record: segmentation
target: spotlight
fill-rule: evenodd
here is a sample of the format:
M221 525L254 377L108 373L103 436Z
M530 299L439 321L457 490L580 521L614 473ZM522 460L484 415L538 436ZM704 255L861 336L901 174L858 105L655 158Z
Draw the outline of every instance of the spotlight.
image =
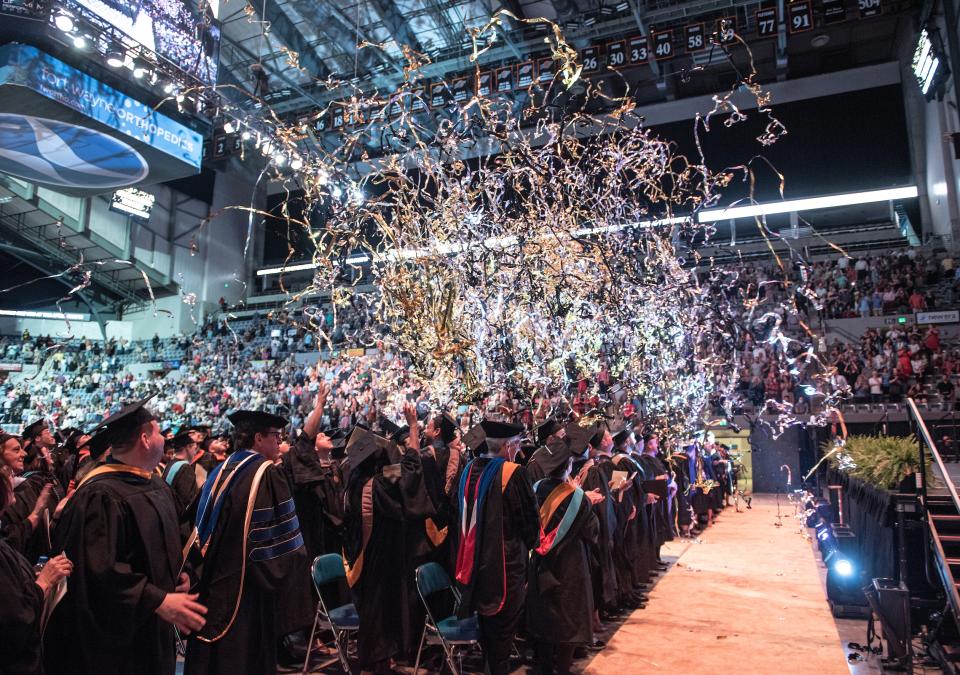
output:
M271 141L265 141L261 147L261 151L264 156L268 156L272 153L273 149L273 145Z
M276 152L272 158L274 163L278 166L283 166L286 162L287 156L280 152Z
M105 56L107 65L113 68L118 68L123 66L125 61L125 55L120 49L112 48L106 52Z
M169 81L164 84L163 89L164 93L168 94L168 95L173 93L176 87L175 82Z
M69 33L73 31L75 27L75 23L73 17L69 14L61 10L56 16L54 20L55 26L64 33Z
M88 43L86 37L78 35L73 38L73 45L75 49L82 50L86 49Z
M342 194L342 190L338 185L334 185L331 189L331 195L335 198L340 198Z
M225 133L230 134L234 133L235 129L234 123L230 120L227 120L224 124L223 128Z
M833 563L833 569L840 577L851 577L854 573L854 566L848 559L840 558Z
M251 136L250 132L246 130L244 130L241 135L241 139L245 141L246 141L250 140Z
M326 171L321 169L317 175L317 180L318 184L322 186L327 184L329 181L329 175Z
M301 158L295 157L291 162L291 169L298 171L303 168L303 162Z
M135 59L132 71L134 78L138 79L142 79L146 74L148 72L148 68L146 63L139 59Z

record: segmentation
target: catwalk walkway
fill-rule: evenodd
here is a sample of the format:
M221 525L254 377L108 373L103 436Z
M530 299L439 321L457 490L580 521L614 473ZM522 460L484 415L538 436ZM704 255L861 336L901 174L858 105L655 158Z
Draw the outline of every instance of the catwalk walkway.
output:
M755 496L752 510L735 513L732 507L725 509L714 525L702 534L699 544L686 539L668 543L662 552L665 559L677 561L652 590L647 608L634 612L612 637L607 647L587 664L586 674L664 673L679 674L734 672L740 675L798 674L845 675L851 672L821 584L818 562L809 542L798 533L791 508L783 507L783 527L775 527L777 509L774 496Z

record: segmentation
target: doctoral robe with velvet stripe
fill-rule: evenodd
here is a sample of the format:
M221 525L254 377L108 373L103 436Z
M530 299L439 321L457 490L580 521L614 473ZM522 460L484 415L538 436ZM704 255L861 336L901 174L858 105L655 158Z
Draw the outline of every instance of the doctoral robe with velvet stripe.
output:
M222 473L224 481L240 466L244 467L236 476L221 504L218 516L199 568L199 581L193 591L199 593L199 602L207 607L206 624L200 632L191 636L188 645L184 672L188 674L253 675L276 673L278 638L310 625L313 609L309 578L309 564L290 488L281 469L275 466L267 466L255 495L249 531L245 527L246 514L255 476L266 458L256 457L244 466L235 460L248 454L241 451L231 456L221 469L208 477L208 485Z
M588 498L583 496L562 540L544 555L536 552L531 554L528 570L528 583L526 613L526 623L529 635L538 642L557 643L589 643L593 640L592 629L594 605L590 576L589 549L596 545L599 532L599 522ZM556 530L572 505L573 494L564 498L543 529L548 534ZM563 482L557 478L547 478L537 483L535 493L539 504L543 504L551 493Z
M156 473L144 478L130 473L111 473L94 477L77 489L64 509L54 532L53 554L64 552L74 565L65 596L52 613L44 637L45 670L48 675L174 675L176 663L173 627L154 613L169 592L173 592L182 557L176 511L169 488Z
M465 582L456 571L463 599L458 613L463 618L475 612L485 616L495 615L508 606L524 602L528 552L539 544L540 526L536 499L524 467L517 466L504 487L502 480L503 465L497 470L478 513L476 501L469 495L464 506L464 489L473 494L472 488L489 464L498 460L488 457L480 457L469 464L461 478L461 487L457 501L460 522L470 523L476 520L476 529L470 579ZM457 541L458 548L464 547L466 541L462 533Z

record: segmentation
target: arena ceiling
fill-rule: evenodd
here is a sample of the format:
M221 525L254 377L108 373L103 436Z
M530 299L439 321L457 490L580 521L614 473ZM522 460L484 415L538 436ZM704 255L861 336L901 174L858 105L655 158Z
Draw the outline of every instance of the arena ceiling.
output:
M267 75L268 105L280 113L308 110L336 97L323 82L350 79L365 90L392 91L404 80L404 45L430 58L421 73L428 81L472 74L475 68L494 69L523 62L544 54L544 26L534 20L545 17L561 26L569 43L580 50L599 45L602 62L606 46L612 41L669 32L675 44L670 58L649 60L620 72L639 104L650 103L720 91L732 82L732 65L719 50L688 51L685 47L688 26L702 24L705 36L715 31L719 19L734 18L737 32L752 50L760 81L781 80L894 60L902 55L904 36L914 35L918 5L908 0L830 0L810 4L810 25L797 32L790 29L791 10L783 1L749 0L455 0L252 0L252 5L224 4L221 68L227 78L255 89L260 66ZM501 11L505 24L496 41L474 65L469 59L472 49L468 29L482 26ZM772 24L764 21L772 9L777 18ZM377 45L357 50L358 43ZM834 14L827 18L828 3Z

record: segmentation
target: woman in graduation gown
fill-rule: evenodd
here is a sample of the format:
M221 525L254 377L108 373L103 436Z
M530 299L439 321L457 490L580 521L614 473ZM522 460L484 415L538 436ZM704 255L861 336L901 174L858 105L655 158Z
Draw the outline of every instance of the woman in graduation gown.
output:
M536 642L536 659L542 675L569 673L575 647L592 642L593 598L590 581L589 549L596 545L599 534L599 523L586 493L568 480L571 457L569 445L564 444L539 453L539 466L548 476L534 484L543 533L540 545L531 555L528 570L528 586L526 613L526 623L529 636Z
M40 555L48 555L50 546L49 533L44 511L49 509L51 513L56 505L55 481L37 471L25 472L27 452L22 449L21 441L18 437L0 432L0 467L12 477L14 488L12 502L0 511L0 535L9 545L27 558L33 565Z
M352 434L346 450L351 467L346 489L346 528L344 542L345 567L360 622L357 639L358 658L362 672L390 672L390 659L400 652L405 627L401 624L409 615L404 599L405 578L414 572L402 563L405 558L404 521L434 515L433 507L424 486L416 431L400 461L395 464L397 449L393 442L358 426Z
M43 672L41 653L41 619L46 597L53 592L59 581L70 574L73 564L62 555L54 558L45 565L39 576L35 574L30 562L0 538L0 587L5 595L0 605L0 635L4 636L0 642L0 673L7 675L35 675ZM11 479L5 472L0 471L0 508L13 503L14 497Z

